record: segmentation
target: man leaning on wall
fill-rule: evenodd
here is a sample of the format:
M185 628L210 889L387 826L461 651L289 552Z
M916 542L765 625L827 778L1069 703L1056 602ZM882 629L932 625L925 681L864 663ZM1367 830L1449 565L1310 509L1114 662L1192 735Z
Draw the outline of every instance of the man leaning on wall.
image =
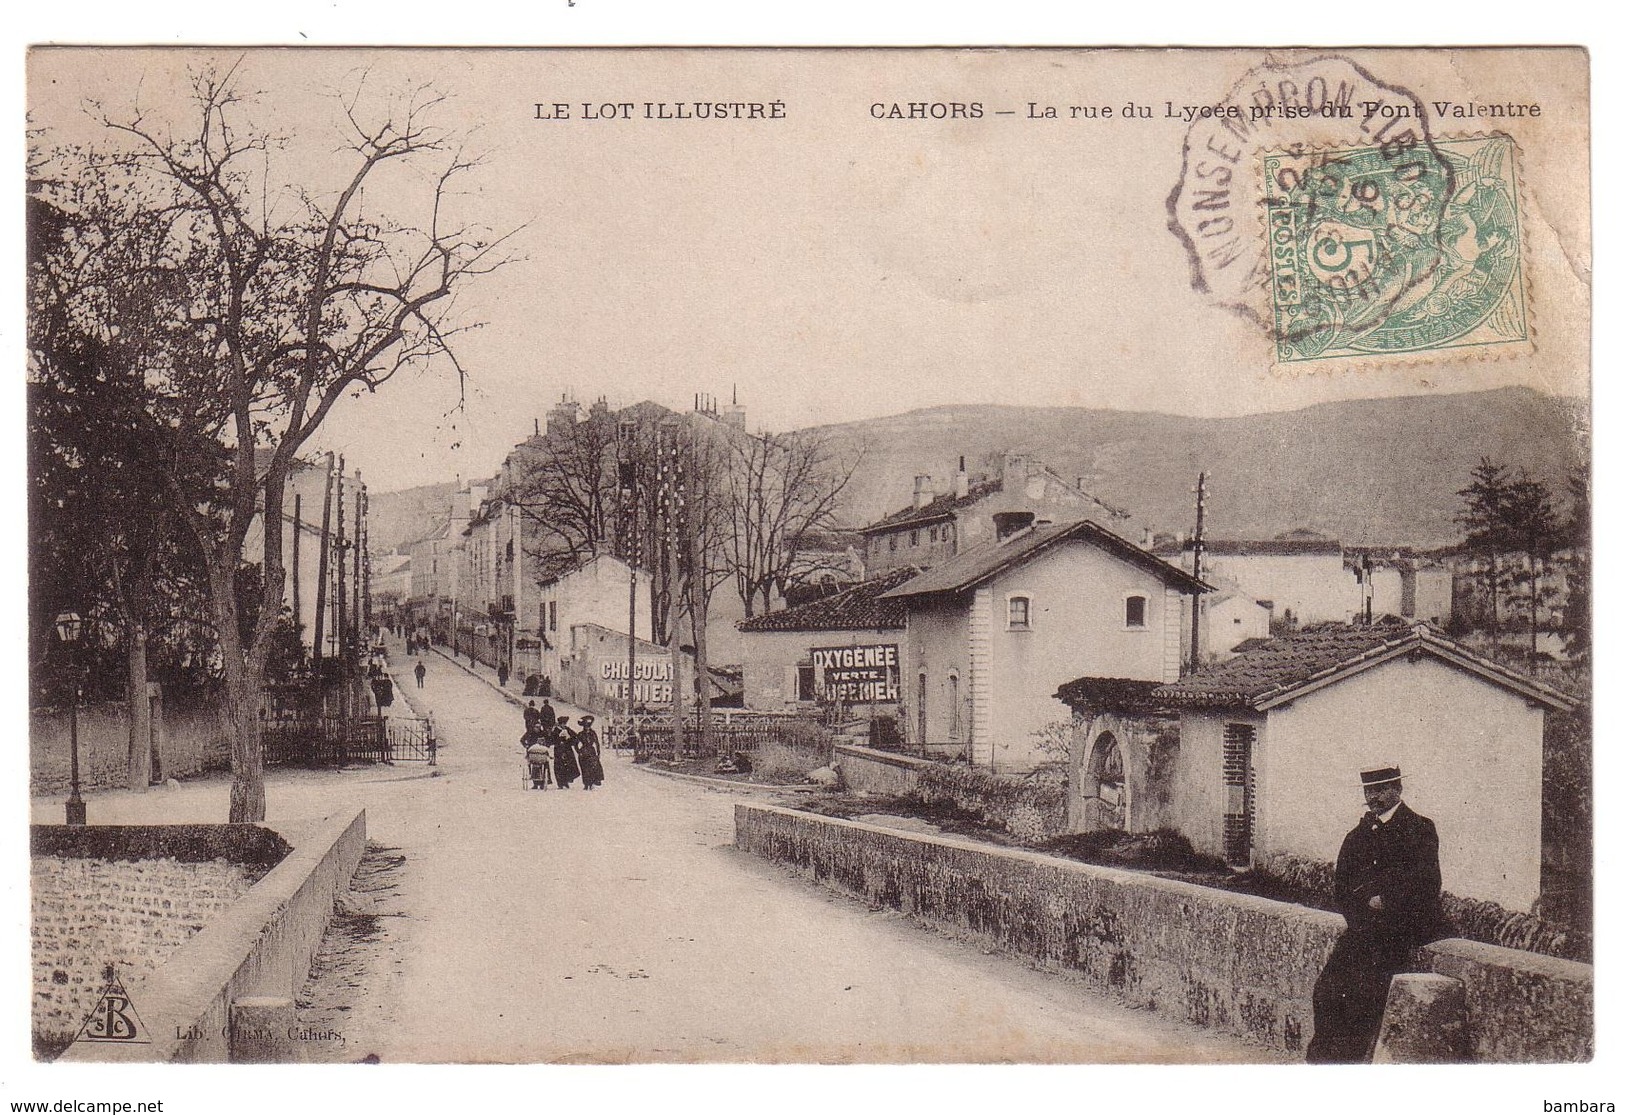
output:
M1313 990L1315 1028L1305 1059L1311 1063L1357 1063L1371 1060L1392 976L1406 969L1414 949L1438 937L1442 926L1438 838L1434 823L1404 805L1400 769L1394 765L1362 770L1360 778L1368 811L1342 842L1335 869L1334 899L1347 924Z

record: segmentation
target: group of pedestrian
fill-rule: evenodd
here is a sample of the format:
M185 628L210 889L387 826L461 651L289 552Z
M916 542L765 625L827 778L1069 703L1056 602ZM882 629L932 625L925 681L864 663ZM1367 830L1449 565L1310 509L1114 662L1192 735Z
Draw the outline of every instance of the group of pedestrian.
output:
M531 789L545 789L550 782L565 790L579 778L585 791L603 784L604 777L599 736L594 728L595 718L590 715L581 715L578 728L570 728L569 716L559 716L545 698L539 708L533 700L524 709L525 729L522 741Z
M415 655L428 652L429 647L429 638L425 635L413 633L407 633L406 638L406 647L408 655Z

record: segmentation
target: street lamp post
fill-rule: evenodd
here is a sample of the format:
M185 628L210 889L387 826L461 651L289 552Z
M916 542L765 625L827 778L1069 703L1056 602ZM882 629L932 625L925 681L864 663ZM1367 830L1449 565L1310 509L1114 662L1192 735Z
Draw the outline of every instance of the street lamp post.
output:
M67 648L70 656L70 674L72 685L72 700L70 718L70 751L71 759L70 794L66 804L66 824L73 826L87 825L87 808L81 794L80 768L77 723L81 691L81 680L77 656L78 644L82 628L82 620L77 612L68 611L57 615L55 623L58 636Z

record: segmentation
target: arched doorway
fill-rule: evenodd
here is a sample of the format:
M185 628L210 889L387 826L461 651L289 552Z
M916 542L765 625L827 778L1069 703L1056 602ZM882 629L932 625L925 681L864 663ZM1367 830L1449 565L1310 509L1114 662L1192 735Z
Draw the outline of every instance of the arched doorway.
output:
M1095 738L1086 766L1084 787L1087 829L1125 829L1127 821L1127 789L1122 752L1114 734L1104 730Z

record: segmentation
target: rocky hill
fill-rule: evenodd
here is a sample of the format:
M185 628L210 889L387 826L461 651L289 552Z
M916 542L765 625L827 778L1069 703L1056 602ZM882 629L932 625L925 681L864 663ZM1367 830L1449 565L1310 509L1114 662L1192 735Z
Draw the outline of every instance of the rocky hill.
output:
M455 485L452 481L391 492L369 493L368 507L371 549L376 553L387 552L424 536L436 525L444 524Z
M1569 467L1584 458L1583 404L1518 387L1484 392L1333 402L1293 411L1222 419L1077 408L982 405L940 407L822 428L850 447L865 446L865 461L850 491L845 519L856 526L909 503L915 474L930 474L938 491L947 490L959 454L967 456L970 472L994 473L1005 449L1022 449L1133 516L1133 529L1191 530L1196 475L1207 470L1209 536L1265 538L1293 528L1311 528L1352 544L1435 546L1458 539L1455 517L1470 469L1484 456L1521 468L1550 483L1561 503Z

